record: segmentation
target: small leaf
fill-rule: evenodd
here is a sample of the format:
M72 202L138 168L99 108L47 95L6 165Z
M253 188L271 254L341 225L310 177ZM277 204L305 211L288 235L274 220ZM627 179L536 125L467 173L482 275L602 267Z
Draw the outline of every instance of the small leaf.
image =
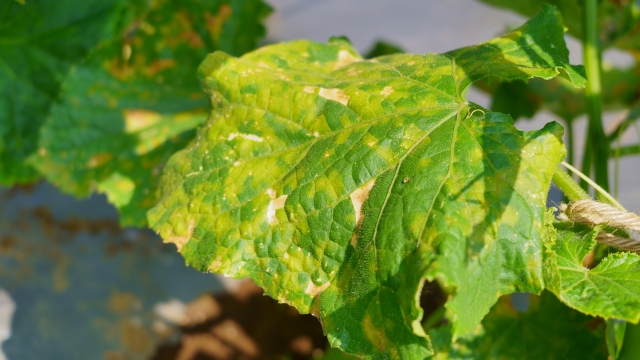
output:
M502 293L542 290L541 250L545 201L553 170L565 155L560 128L555 122L534 133L517 131L508 115L489 113L461 97L472 82L493 75L508 79L567 77L580 86L585 82L582 68L569 65L561 21L555 9L546 6L540 15L512 33L488 42L439 55L396 54L365 61L345 41L335 40L326 45L302 40L265 47L238 59L219 52L208 57L199 69L203 85L215 105L211 117L188 148L172 156L164 171L159 204L149 212L149 223L166 241L175 243L189 264L201 270L253 278L271 296L318 316L333 345L364 357L421 359L431 354L429 342L419 323L421 310L415 300L425 278L439 277L458 290L447 306L454 312L456 334L472 331Z
M547 286L565 304L586 314L602 317L606 319L614 318L636 323L640 320L640 255L626 252L613 253L604 258L595 268L591 269L586 268L582 265L584 257L589 254L595 243L596 230L580 226L571 226L565 223L555 224L557 234L554 240L552 235L545 242L545 256L544 269Z
M606 346L603 332L604 324L600 321L568 308L548 292L543 292L540 297L531 295L529 309L521 313L511 306L509 297L502 297L482 322L482 327L452 343L451 326L445 326L431 330L429 334L433 340L436 355L434 358L439 360L486 359L559 359L606 359Z
M107 197L120 211L122 225L146 226L146 211L155 203L159 175L162 167L171 155L185 146L194 136L196 127L205 122L209 110L208 99L201 93L196 68L207 53L222 48L237 54L253 48L264 31L261 21L270 10L261 0L243 1L228 1L203 3L195 1L157 2L149 11L140 11L139 17L133 19L130 32L125 38L115 40L92 55L90 60L73 69L64 84L61 102L55 103L42 131L39 154L31 162L53 183L64 191L77 196L86 196L96 190L106 193Z

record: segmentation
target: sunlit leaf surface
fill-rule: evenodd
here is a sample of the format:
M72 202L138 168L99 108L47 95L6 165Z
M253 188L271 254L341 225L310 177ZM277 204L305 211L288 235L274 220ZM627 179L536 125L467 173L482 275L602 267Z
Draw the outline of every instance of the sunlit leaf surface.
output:
M396 54L363 61L348 43L338 40L326 44L298 41L266 47L237 59L221 52L210 55L200 67L202 83L213 102L213 113L190 146L172 157L164 170L160 203L149 212L150 225L167 241L175 243L189 264L201 270L253 278L271 296L318 316L333 345L352 353L374 358L422 359L433 352L419 321L422 312L416 301L423 279L437 277L457 290L447 306L454 315L454 333L461 334L474 330L500 295L518 291L539 292L542 288L542 242L545 202L552 172L566 153L560 139L562 128L553 122L536 132L519 132L508 115L489 112L464 100L463 93L471 83L490 75L507 79L550 78L560 75L580 86L584 84L583 68L569 65L559 13L547 5L540 14L522 27L495 40L440 55Z
M558 224L556 228L557 234L555 242L551 236L545 243L545 257L544 268L547 288L556 294L559 299L571 307L584 313L609 319L614 318L636 323L640 320L640 255L627 252L620 252L609 254L594 269L589 269L583 266L583 260L595 245L595 237L596 231L588 228L566 224Z

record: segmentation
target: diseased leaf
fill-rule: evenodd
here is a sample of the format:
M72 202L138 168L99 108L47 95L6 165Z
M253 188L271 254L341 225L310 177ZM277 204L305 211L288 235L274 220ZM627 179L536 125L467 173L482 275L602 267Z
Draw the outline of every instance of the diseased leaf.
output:
M530 295L529 309L524 312L519 312L511 306L509 297L502 297L483 320L482 325L472 333L452 342L451 326L445 326L431 330L428 334L431 336L436 354L433 360L512 359L524 360L553 359L563 360L568 359L589 359L600 360L606 358L606 345L604 339L604 323L567 307L548 292L543 292L541 296Z
M31 0L27 2L3 1L0 6L0 185L31 182L37 179L38 173L25 163L25 159L37 149L38 130L59 90L60 84L66 75L71 65L79 61L102 40L113 35L123 2L116 0L88 0L84 1L64 0L49 1L41 0Z
M370 358L424 359L432 350L419 322L422 312L416 301L424 279L438 277L458 290L447 305L455 315L455 333L462 334L474 329L500 295L516 291L539 292L542 288L541 252L545 201L552 173L566 152L560 140L561 128L554 122L535 132L519 132L508 115L487 112L462 98L466 88L473 82L489 75L510 79L568 77L577 85L584 84L583 68L569 65L561 21L555 9L546 6L541 14L517 30L492 41L439 55L396 54L365 62L347 42L336 40L326 45L300 40L266 47L237 59L220 52L210 55L199 68L203 85L215 105L211 117L188 148L173 155L164 171L160 203L149 212L149 223L167 241L175 243L189 264L201 270L253 278L271 296L319 317L333 346Z
M547 288L553 292L565 304L586 314L602 317L606 319L614 318L636 323L640 320L640 255L627 252L621 252L613 253L604 258L595 268L589 269L583 266L583 259L591 250L595 244L595 236L598 231L585 227L563 223L555 224L557 234L555 238L551 236L545 240L545 252L544 271Z
M205 121L209 110L209 100L201 93L196 71L198 65L207 53L221 48L236 54L252 49L264 31L261 21L269 11L269 7L259 0L245 1L237 0L206 2L192 1L157 1L152 8L132 20L128 34L122 40L118 39L94 54L90 60L74 69L64 84L62 100L55 105L43 128L39 155L32 160L35 166L53 183L64 191L77 196L85 196L96 190L106 193L109 200L120 209L122 225L146 226L146 211L156 202L156 188L161 168L171 155L185 146L195 133L194 129Z

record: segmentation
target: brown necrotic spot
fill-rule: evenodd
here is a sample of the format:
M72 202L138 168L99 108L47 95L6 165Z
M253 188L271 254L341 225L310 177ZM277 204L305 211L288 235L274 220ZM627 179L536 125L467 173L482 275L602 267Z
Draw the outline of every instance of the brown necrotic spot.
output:
M359 230L364 217L362 206L364 202L368 199L370 192L376 180L372 179L361 187L357 189L352 193L350 195L351 200L353 205L356 218L356 227L351 239L351 244L355 249L356 245Z
M320 96L326 99L335 101L340 103L344 105L347 105L350 98L345 92L344 90L335 88L325 89L327 88L321 88L319 92Z
M189 222L188 230L186 235L174 235L167 238L165 242L168 242L176 244L178 252L181 252L182 247L189 241L193 233L193 231L195 227L195 220L191 219Z
M329 287L330 283L331 282L327 282L319 286L317 286L314 282L310 280L306 289L306 293L312 296L312 297L316 297L317 296Z

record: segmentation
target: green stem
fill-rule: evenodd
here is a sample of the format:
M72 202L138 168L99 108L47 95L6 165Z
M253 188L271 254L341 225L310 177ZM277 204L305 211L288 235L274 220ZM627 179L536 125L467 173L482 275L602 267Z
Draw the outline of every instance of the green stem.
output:
M582 173L591 175L592 155L592 148L590 144L589 138L589 131L587 131L587 136L584 149L582 163ZM581 178L580 181L580 185L585 191L589 192L589 184L585 180Z
M571 120L566 120L567 142L567 162L571 164L575 163L574 162L574 140L573 121Z
M616 148L613 150L616 156L620 157L623 156L636 155L640 154L640 145L632 145L628 146L624 146Z
M596 194L600 194L602 199L607 203L616 207L621 210L626 211L626 209L613 197L604 189L584 174L566 162L562 162L561 164L572 172L579 176L583 180L593 187L596 192Z
M598 0L584 0L583 28L584 30L583 45L584 51L584 64L588 80L585 91L586 97L586 105L589 121L588 141L591 145L591 152L595 173L595 179L598 184L607 191L609 190L608 167L608 157L609 143L605 135L602 122L601 75L601 54L599 48L597 22Z
M578 183L576 183L572 177L559 167L557 167L554 172L552 179L553 183L572 201L576 201L580 200L591 199L591 198L583 189Z
M620 142L621 132L616 139L616 149L614 159L614 192L613 194L616 199L620 198L619 197L619 179L620 151Z

